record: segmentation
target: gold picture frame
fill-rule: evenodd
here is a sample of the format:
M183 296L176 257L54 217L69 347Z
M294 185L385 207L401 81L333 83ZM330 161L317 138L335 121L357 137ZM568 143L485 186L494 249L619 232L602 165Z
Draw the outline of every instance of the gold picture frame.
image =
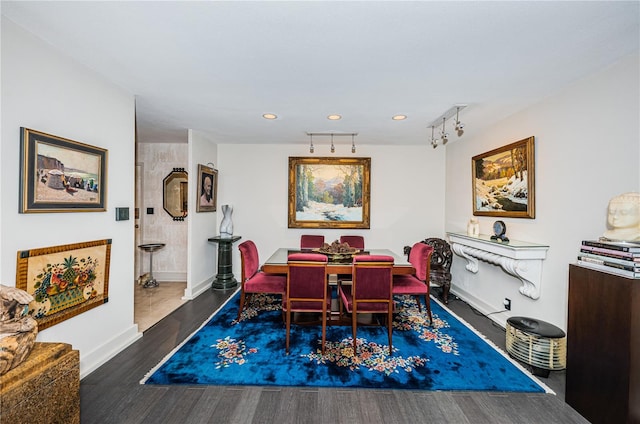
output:
M17 255L16 287L29 293L34 297L35 303L33 315L38 323L38 329L42 330L107 302L109 278L111 239L100 240L19 251Z
M107 173L107 150L79 142L23 127L21 133L20 189L19 213L72 212L93 212L106 210Z
M473 215L478 216L509 217L518 218L535 218L535 148L534 137L532 136L487 152L472 157L472 179Z
M288 208L288 228L329 228L352 229L370 229L370 180L371 158L289 157Z

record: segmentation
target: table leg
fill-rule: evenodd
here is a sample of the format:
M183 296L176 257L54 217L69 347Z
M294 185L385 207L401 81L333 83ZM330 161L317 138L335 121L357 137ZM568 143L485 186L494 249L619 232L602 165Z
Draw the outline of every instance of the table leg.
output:
M155 278L153 276L153 251L150 251L150 261L149 272L149 276L143 286L143 288L156 287L159 285Z

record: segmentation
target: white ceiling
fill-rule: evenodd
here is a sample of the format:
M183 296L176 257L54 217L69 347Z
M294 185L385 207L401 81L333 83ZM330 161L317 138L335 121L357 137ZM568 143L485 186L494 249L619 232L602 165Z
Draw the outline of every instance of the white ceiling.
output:
M209 132L219 143L309 143L305 132L357 132L356 144L394 145L426 144L431 134L429 124L455 104L469 104L460 115L468 134L500 120L639 49L640 31L640 1L537 2L441 1L276 2L156 1L105 2L77 1L12 2L2 0L1 14L136 96L139 141L148 142L186 142L186 128ZM260 116L264 113L276 113L279 119L269 122ZM335 144L351 144L351 137L338 137ZM394 114L407 114L406 121L391 121ZM328 121L328 114L341 114L342 121Z

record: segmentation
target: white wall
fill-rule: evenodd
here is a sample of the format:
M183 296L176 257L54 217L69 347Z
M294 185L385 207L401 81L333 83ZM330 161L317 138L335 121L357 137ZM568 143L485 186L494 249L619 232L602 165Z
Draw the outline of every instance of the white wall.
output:
M217 271L217 244L208 242L208 238L218 235L217 218L222 212L196 212L196 202L200 195L199 190L200 186L198 178L198 164L216 168L218 167L217 147L211 136L202 132L189 130L189 165L190 199L195 199L189 203L189 216L188 220L189 230L189 250L188 255L189 259L187 285L184 298L191 299L209 288ZM220 202L218 201L217 210L220 211ZM220 182L218 182L218 194L220 189Z
M496 266L481 262L479 273L473 274L464 269L465 260L456 256L452 270L454 291L465 296L481 310L487 312L503 310L502 301L506 296L512 300L512 311L491 316L503 325L508 316L526 316L541 319L566 329L569 263L575 263L581 240L598 238L606 229L606 211L609 199L620 193L640 190L640 96L638 55L636 54L605 70L573 85L538 104L515 114L482 134L474 134L472 128L466 128L465 139L448 144L446 156L446 212L445 227L447 231L464 232L468 221L472 214L471 157L530 136L535 136L535 175L536 219L505 219L508 238L550 245L543 267L541 297L536 301L519 294L520 283ZM479 217L482 234L491 234L492 223L499 218Z
M184 143L138 143L137 152L137 163L144 163L142 204L140 206L140 213L143 217L142 232L142 243L166 243L165 247L153 253L153 275L159 281L186 281L187 277L188 245L188 226L187 221L176 221L163 209L163 180L176 168L183 168L188 171L188 144ZM143 253L141 268L143 272L149 272L149 253ZM147 214L147 208L153 208L154 214ZM191 182L193 174L188 172L189 182Z
M108 302L38 333L37 340L43 342L67 342L80 351L81 375L85 375L140 336L133 322L133 271L134 240L133 220L115 222L115 207L129 207L133 212L134 200L134 98L52 48L3 17L1 58L2 82L1 155L4 159L0 173L0 196L3 208L0 224L1 239L0 283L15 286L16 251L102 239L112 239ZM18 202L20 139L20 127L26 127L108 149L106 211L87 213L52 213L18 214Z
M356 156L350 152L350 146L336 146L335 157L371 157L371 230L316 229L287 229L288 185L288 156L310 156L307 145L237 145L220 143L218 147L219 167L218 205L233 204L234 233L243 237L234 247L234 273L238 279L240 275L240 263L237 244L249 239L255 241L262 262L279 247L298 247L301 233L323 234L328 242L338 239L341 234L364 234L366 247L374 248L389 248L400 254L404 246L432 236L443 236L444 162L444 151L425 146L359 146ZM330 156L328 146L316 145L315 157ZM223 216L218 213L218 225ZM326 147L326 155L321 151Z

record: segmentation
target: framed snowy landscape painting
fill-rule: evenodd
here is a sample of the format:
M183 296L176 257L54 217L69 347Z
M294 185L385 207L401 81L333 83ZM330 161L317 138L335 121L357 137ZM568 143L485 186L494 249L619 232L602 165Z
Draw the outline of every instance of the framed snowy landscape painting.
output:
M518 218L535 218L534 159L534 137L530 137L490 151L472 157L472 175L473 215L478 216L513 217Z
M288 228L370 228L370 174L371 158L289 157L288 221Z

